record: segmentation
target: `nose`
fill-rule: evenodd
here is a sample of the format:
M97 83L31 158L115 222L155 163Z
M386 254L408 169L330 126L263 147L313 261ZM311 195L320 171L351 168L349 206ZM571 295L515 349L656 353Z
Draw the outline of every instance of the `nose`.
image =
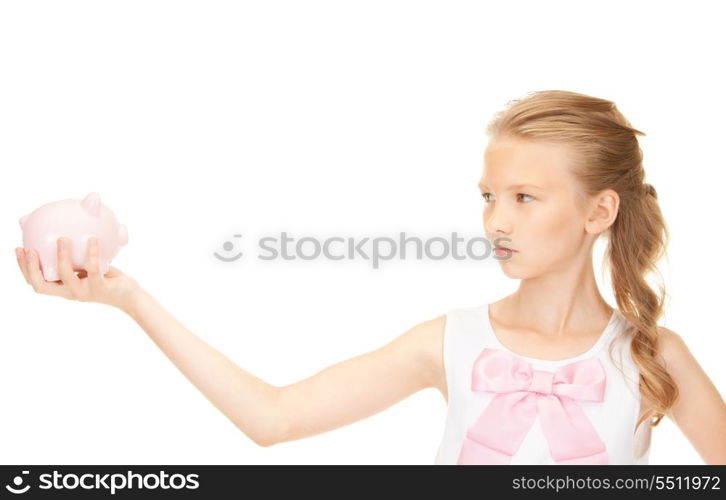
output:
M489 206L485 208L483 218L484 216L484 223L487 234L494 238L506 236L511 233L511 223L508 216L505 212L504 208L500 205L499 207L495 206Z

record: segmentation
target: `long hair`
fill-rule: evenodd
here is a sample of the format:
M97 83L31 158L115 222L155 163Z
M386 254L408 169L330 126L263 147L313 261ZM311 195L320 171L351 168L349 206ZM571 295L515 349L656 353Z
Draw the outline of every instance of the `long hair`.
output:
M612 101L563 90L548 90L528 93L525 97L508 102L486 127L486 133L493 139L506 136L564 144L573 148L575 162L571 170L578 182L576 202L580 207L588 197L607 189L616 190L620 199L617 216L613 223L601 236L608 240L604 263L610 269L615 298L620 311L629 322L628 328L633 337L630 349L631 356L639 370L639 387L642 395L652 403L652 409L639 417L636 427L649 416L651 426L656 426L678 398L677 385L664 367L657 361L659 341L657 322L664 310L665 288L661 282L657 293L645 278L657 269L656 264L666 252L670 236L660 209L655 188L644 181L643 155L637 137L645 134L633 127Z

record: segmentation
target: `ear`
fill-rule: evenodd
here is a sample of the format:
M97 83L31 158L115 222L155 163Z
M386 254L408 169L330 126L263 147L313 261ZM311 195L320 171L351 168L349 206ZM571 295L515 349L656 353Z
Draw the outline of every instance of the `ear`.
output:
M24 228L25 223L27 220L29 216L30 215L25 215L19 219L19 223L22 229L23 228Z
M610 189L606 189L593 198L590 212L586 220L585 229L588 233L595 234L599 234L607 230L614 222L617 216L620 202L619 194L614 190Z
M83 199L81 203L83 209L91 215L96 216L100 215L101 202L99 193L92 192Z

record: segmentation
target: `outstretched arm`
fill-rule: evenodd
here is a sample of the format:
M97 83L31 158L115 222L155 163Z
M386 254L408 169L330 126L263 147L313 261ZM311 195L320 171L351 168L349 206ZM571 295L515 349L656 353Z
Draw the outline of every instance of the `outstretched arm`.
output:
M141 289L124 309L141 327L170 360L197 389L248 437L260 446L268 446L274 442L281 426L281 416L277 409L277 403L279 388L268 383L241 368L217 350L190 331L165 309L148 293Z
M445 314L418 324L380 348L333 365L306 379L281 388L278 399L278 410L283 419L283 425L276 442L291 441L332 430L373 415L425 388L434 387L441 389L444 375L441 362L443 332L445 324Z
M282 387L273 386L241 368L189 331L143 290L126 310L167 356L198 389L243 432L261 447L319 434L370 416L427 387L438 386L441 375L437 362L441 354L441 346L445 315L416 325L381 348L335 364L304 380Z
M35 292L83 302L97 302L115 307L129 314L146 332L153 341L186 377L221 411L255 443L265 446L273 442L281 424L276 402L279 389L243 370L191 332L166 310L132 278L112 266L106 275L101 273L99 248L95 238L89 238L84 271L76 273L73 269L70 256L72 242L65 238L59 238L57 248L57 257L60 280L47 282L43 278L37 253L30 249L16 248L18 264L26 281Z
M36 292L80 301L104 303L118 308L130 315L183 374L226 416L245 434L261 447L322 433L372 415L424 388L436 387L445 392L442 358L442 344L445 315L418 324L379 349L333 365L302 381L282 387L272 385L242 369L190 331L165 309L132 278L113 268L105 275L100 273L98 246L90 239L85 269L77 275L72 268L69 245L58 245L59 282L44 282L37 255L18 249L18 263L26 280Z
M706 464L726 465L726 404L715 386L694 357L681 337L673 331L661 327L661 353L665 361L665 366L675 381L679 389L679 397L667 416L672 419L694 447Z

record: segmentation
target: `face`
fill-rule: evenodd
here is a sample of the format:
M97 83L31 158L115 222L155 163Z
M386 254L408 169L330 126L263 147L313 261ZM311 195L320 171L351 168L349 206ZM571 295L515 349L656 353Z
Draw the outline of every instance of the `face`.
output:
M483 217L486 236L493 246L500 245L515 250L494 255L507 276L519 279L537 277L567 269L589 257L592 263L590 251L598 231L587 208L578 208L576 201L577 188L576 179L570 170L573 161L567 145L531 141L515 138L496 138L489 143L485 153L484 169L479 186L485 202Z

